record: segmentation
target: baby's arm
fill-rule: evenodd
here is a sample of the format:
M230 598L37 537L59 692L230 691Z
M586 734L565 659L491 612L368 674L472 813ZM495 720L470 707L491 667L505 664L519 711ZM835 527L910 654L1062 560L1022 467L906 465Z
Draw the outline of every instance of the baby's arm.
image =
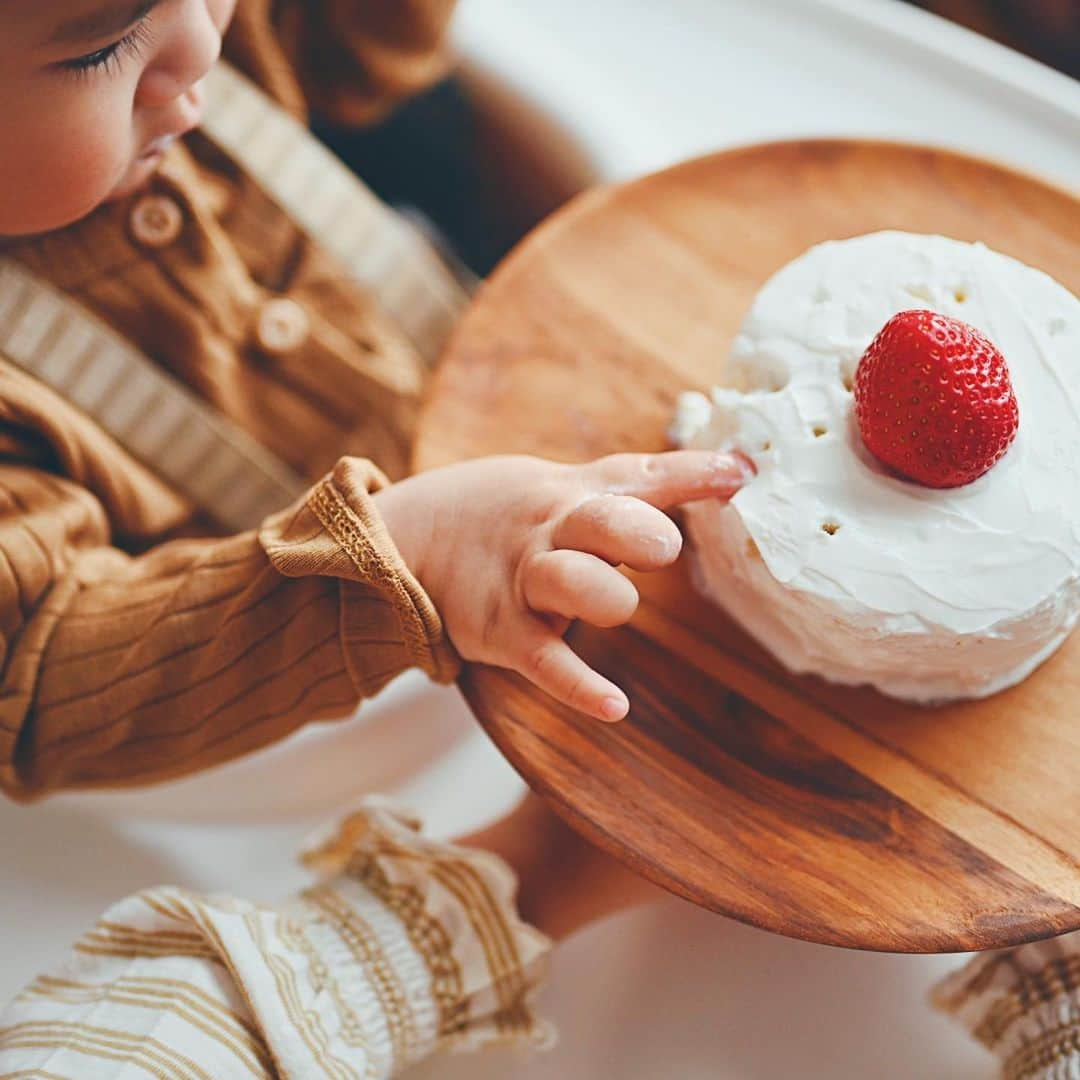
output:
M622 455L574 467L523 457L484 459L418 476L374 494L381 478L369 463L348 458L291 509L269 519L259 531L230 538L173 541L134 559L111 546L109 521L100 502L84 486L18 464L0 467L0 486L8 498L0 514L0 582L4 667L0 714L0 782L11 795L26 797L61 787L145 782L185 774L267 744L311 719L342 714L412 665L441 680L453 677L457 660L443 636L443 618L451 641L467 659L514 668L561 701L601 719L620 720L629 706L621 690L587 667L561 638L572 619L613 627L631 618L638 594L614 565L655 570L677 559L680 533L661 509L692 499L730 496L750 472L750 463L725 455L686 452L661 455Z
M88 486L25 465L0 465L0 638L4 679L0 695L0 785L14 797L29 797L62 787L146 782L192 772L270 743L312 719L344 716L360 698L372 695L394 676L415 664L440 680L453 678L457 660L444 641L438 617L381 526L368 492L382 481L367 462L348 459L294 508L269 520L260 531L221 539L176 540L134 558L111 546L111 521Z
M701 453L623 457L574 468L522 457L479 461L428 474L377 493L385 481L371 463L348 458L291 509L269 519L259 531L226 538L174 540L134 557L118 548L117 534L130 546L184 522L184 506L86 419L14 369L0 367L0 788L22 799L65 787L137 783L173 777L216 764L281 738L308 720L341 715L412 665L443 681L456 674L457 660L429 594L447 609L451 632L470 658L512 666L564 700L603 717L606 699L626 700L573 656L560 637L572 617L612 626L630 616L637 595L604 559L650 569L675 559L680 540L672 522L642 499L666 505L688 498L730 495L743 475L738 462Z

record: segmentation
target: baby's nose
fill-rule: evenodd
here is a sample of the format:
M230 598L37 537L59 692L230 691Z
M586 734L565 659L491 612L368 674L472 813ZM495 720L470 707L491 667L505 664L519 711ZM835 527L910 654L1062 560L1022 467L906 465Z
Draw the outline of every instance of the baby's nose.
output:
M222 35L204 3L190 5L193 10L178 21L159 42L156 51L141 80L138 93L138 105L149 108L160 108L189 95L221 56Z

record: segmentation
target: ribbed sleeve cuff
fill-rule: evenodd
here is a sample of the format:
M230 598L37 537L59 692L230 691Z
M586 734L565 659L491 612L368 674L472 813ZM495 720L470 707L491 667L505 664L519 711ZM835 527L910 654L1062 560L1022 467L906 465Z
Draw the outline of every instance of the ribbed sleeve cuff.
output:
M1074 934L999 953L980 955L936 986L931 994L934 1006L953 1017L1002 1062L1004 1080L1080 1080L1080 935Z
M359 810L309 850L304 861L329 882L307 893L304 902L318 906L325 916L329 896L339 911L329 922L337 928L348 922L346 908L352 907L379 942L379 953L397 973L399 988L390 1005L379 1010L386 1019L383 1044L391 1048L396 1069L422 1059L437 1049L471 1050L496 1042L516 1042L540 1048L553 1042L553 1030L534 1016L531 1002L546 973L551 941L519 918L515 907L516 877L498 856L424 838L416 821L384 800L368 799ZM372 985L369 973L357 985Z
M427 594L403 561L380 516L371 495L387 485L387 479L371 462L346 457L296 505L266 522L259 538L274 567L285 576L329 575L340 579L340 630L346 668L360 697L370 697L403 670L417 666L438 682L454 680L461 663L445 635L440 618Z

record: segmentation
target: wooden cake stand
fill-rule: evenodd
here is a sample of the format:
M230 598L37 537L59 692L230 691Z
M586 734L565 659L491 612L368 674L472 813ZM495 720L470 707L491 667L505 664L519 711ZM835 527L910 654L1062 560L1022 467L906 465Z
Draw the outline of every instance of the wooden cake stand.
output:
M621 725L607 726L573 714L510 673L473 665L461 682L470 705L499 748L532 786L584 834L662 885L710 909L786 935L848 947L915 952L992 949L1080 929L1080 633L1023 685L984 701L936 709L906 706L873 693L791 676L690 588L684 569L635 579L644 599L632 625L614 632L575 627L570 640L589 662L628 691L633 712ZM421 428L416 465L422 469L491 453L525 452L573 462L614 452L662 450L678 392L720 383L731 340L756 291L772 272L816 242L890 228L976 240L1042 268L1080 294L1080 199L1000 166L942 151L874 142L808 141L765 145L704 158L628 185L589 192L543 225L496 272L466 315L442 363Z

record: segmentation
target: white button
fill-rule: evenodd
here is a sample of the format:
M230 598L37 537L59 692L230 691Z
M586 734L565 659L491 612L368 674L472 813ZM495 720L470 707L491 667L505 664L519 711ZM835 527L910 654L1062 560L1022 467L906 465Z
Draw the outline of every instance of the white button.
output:
M162 248L171 244L179 237L184 225L184 214L179 205L169 197L161 195L147 195L140 199L133 208L131 218L131 230L137 242L149 248Z
M306 341L310 333L310 320L305 308L290 298L274 298L265 303L259 313L257 328L257 336L260 346L267 352L273 354L284 354L295 350Z

